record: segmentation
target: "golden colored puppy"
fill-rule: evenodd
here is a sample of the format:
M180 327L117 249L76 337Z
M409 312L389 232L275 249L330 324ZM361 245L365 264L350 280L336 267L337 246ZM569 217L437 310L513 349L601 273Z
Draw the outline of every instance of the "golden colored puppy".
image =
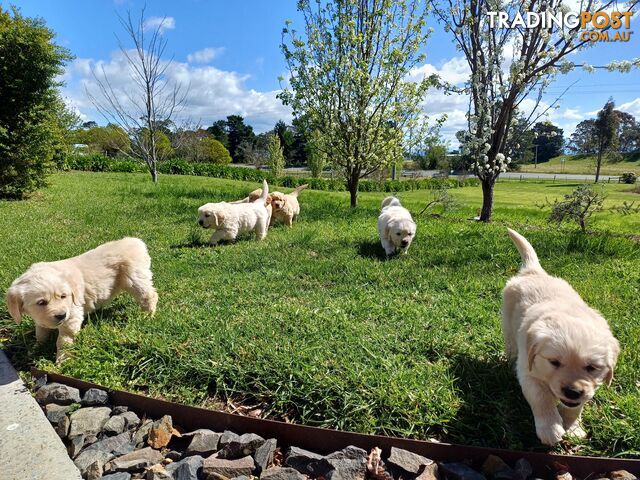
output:
M198 222L201 227L215 229L210 241L211 245L215 245L221 240L234 240L240 232L254 231L258 241L265 238L267 234L269 217L267 209L268 187L266 179L263 183L263 191L261 196L255 201L248 203L232 203L222 202L205 204L198 209Z
M410 212L402 206L399 200L396 197L390 196L384 199L382 203L381 213L378 219L378 227L381 243L387 255L393 255L397 253L401 253L406 254L416 232L416 225L411 216Z
M63 346L73 342L81 327L85 314L91 312L114 297L121 291L129 292L144 310L155 313L158 296L152 282L151 262L146 246L142 240L135 238L125 238L121 240L109 242L78 256L59 261L36 263L13 282L6 295L6 299L9 313L18 324L24 312L34 319L36 326L36 337L39 342L45 341L51 330L57 329L59 333L57 341L57 360L63 359Z
M509 235L520 253L523 261L519 274L509 280L503 292L502 326L508 358L516 361L516 372L524 395L532 410L537 434L542 443L552 445L560 441L565 433L581 437L587 436L580 424L580 417L584 404L593 397L597 388L604 383L611 384L619 350L619 344L612 334L606 320L596 311L590 308L567 282L559 278L548 275L540 265L536 252L527 240L516 232L509 229Z

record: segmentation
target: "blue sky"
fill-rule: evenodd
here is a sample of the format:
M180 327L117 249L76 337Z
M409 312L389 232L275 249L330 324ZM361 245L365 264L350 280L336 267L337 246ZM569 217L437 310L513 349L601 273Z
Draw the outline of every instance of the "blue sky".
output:
M147 1L146 17L167 17L169 27L163 32L168 42L167 52L179 66L178 74L191 84L186 114L205 126L232 113L243 115L258 132L268 130L280 119L291 121L290 111L276 98L279 87L278 76L286 74L286 67L279 48L281 31L286 19L292 19L294 27L302 28L294 0L259 1L199 0L167 1ZM125 41L117 15L130 10L136 15L145 2L130 0L32 0L14 2L26 16L41 16L57 34L57 42L71 50L76 59L66 68L64 94L69 103L75 106L84 118L105 123L86 96L84 85L91 82L91 67L100 66L118 78L122 64L117 61L118 44L116 33ZM559 75L543 100L548 104L570 84L577 82L563 98L559 109L550 112L549 119L570 133L580 120L592 117L611 95L619 107L640 118L640 70L625 74L598 71L592 74L579 70L566 75ZM448 34L442 31L434 19L435 32L425 47L427 59L422 71L440 73L443 78L455 82L462 82L466 72L464 60L454 47ZM593 65L640 57L640 31L637 20L633 19L631 31L635 30L629 43L598 43L593 47L571 56L576 63L588 62ZM453 141L455 131L464 127L467 104L465 98L448 96L433 92L424 101L425 111L431 115L447 114L449 118L444 129L445 138Z

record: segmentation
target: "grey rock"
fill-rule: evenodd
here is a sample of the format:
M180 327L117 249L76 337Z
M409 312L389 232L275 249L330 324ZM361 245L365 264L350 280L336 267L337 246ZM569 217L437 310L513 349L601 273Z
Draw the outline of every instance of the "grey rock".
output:
M115 406L114 408L113 406L112 413L114 415L119 415L128 411L129 411L129 408L126 406Z
M93 388L89 388L85 393L82 398L81 403L84 406L95 406L104 405L108 403L108 395L106 391L99 389Z
M230 440L221 450L218 455L219 458L230 459L236 459L244 457L248 455L253 455L257 449L265 443L265 439L255 434L247 433Z
M104 467L104 463L101 461L96 461L90 465L86 470L85 475L86 480L97 480L101 478L103 473Z
M237 441L240 437L241 436L233 432L228 430L225 430L222 435L219 442L219 448L223 448L232 441Z
M482 472L486 475L492 477L500 472L510 472L511 468L505 463L503 459L495 455L489 455L486 459L482 466Z
M88 468L93 464L97 462L103 466L110 460L113 458L113 454L100 450L85 450L78 455L74 461L75 464L80 471L83 477L85 477Z
M125 428L130 430L134 428L137 428L140 423L140 419L136 413L131 411L127 411L117 415L121 417L125 420Z
M223 435L206 429L201 429L191 433L192 439L186 450L186 455L197 455L208 456L217 451L220 438Z
M240 475L240 476L234 477L230 480L250 480L251 478L244 475Z
M56 403L62 405L67 405L80 402L80 394L78 389L54 382L43 386L36 392L35 399L41 404Z
M322 476L328 480L364 480L367 469L367 451L353 446L349 446L344 449L330 454L318 461L310 463L307 468L308 474L314 477Z
M226 477L231 478L242 475L250 476L254 469L254 459L250 456L246 456L240 459L233 459L235 460L217 458L215 455L204 460L203 467L203 473L205 478L214 477L217 475L222 475Z
M454 463L443 463L439 465L439 471L445 475L447 479L452 480L486 480L485 476L479 473L470 467L462 463L452 462Z
M304 474L310 474L309 465L315 463L323 458L321 455L296 447L291 447L287 452L283 465L291 467Z
M515 473L514 478L518 480L525 480L533 474L533 470L531 465L526 459L522 458L517 460L514 466L514 471Z
M108 407L89 407L85 408L82 408L72 413L70 417L71 423L69 434L69 436L83 435L87 436L92 435L96 435L101 432L104 425L109 418L111 411Z
M145 479L148 480L173 480L173 478L169 472L167 472L162 464L156 464L146 470L146 474Z
M427 458L400 448L391 447L391 452L387 462L392 465L400 468L409 473L417 474L423 466L432 464L434 461Z
M93 444L98 441L98 437L95 435L89 435L85 437L85 439L84 443L85 447L90 445Z
M88 446L85 451L100 450L111 453L116 456L120 456L133 450L134 445L131 442L131 432L124 432L124 433L111 437L107 437ZM127 450L128 446L131 448Z
M424 469L414 480L440 480L438 473L438 465L435 463L424 467Z
M35 379L33 386L34 391L36 391L42 387L43 386L47 384L48 380L48 376L45 374Z
M70 427L71 422L68 416L65 415L61 418L60 418L55 428L57 434L63 439L67 438L69 433Z
M273 462L273 457L277 444L276 439L267 439L255 452L253 456L256 464L257 472L255 472L259 475L270 467Z
M147 438L150 431L153 425L153 420L146 419L140 426L136 431L133 438L133 442L137 445L146 443Z
M198 480L200 474L202 470L204 459L202 456L194 455L177 462L172 463L166 466L167 472L171 473L174 480Z
M307 477L296 470L292 468L286 467L275 467L268 469L262 474L260 478L266 480L305 480Z
M67 445L67 449L69 456L73 459L78 455L84 446L85 442L85 438L83 434L70 438Z
M107 465L108 471L127 471L131 472L143 469L159 463L165 458L158 451L153 449L150 446L142 449L133 451L132 452L116 458L110 461Z
M625 470L616 470L618 471L613 471L608 473L607 477L612 480L636 480L637 477L633 474Z
M103 432L108 435L116 435L121 433L124 431L126 424L126 420L121 416L117 415L109 418L103 427Z
M45 413L47 418L52 425L57 425L58 421L64 416L65 416L70 409L70 406L66 406L60 405L54 403L50 403L45 406Z
M131 478L131 474L127 472L115 472L117 473L113 473L105 475L100 479L102 480L130 480Z

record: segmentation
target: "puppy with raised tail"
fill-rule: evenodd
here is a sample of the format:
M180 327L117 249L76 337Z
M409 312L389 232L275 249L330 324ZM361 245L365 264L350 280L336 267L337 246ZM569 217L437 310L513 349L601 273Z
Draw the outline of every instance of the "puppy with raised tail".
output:
M269 224L270 215L267 209L268 187L265 179L261 195L255 201L248 203L232 203L222 202L205 204L198 209L198 222L201 227L215 229L210 241L211 245L215 245L221 240L235 240L238 234L249 231L255 232L256 239L261 240L266 237Z
M16 322L20 323L22 315L26 313L34 319L36 326L35 330L37 342L44 342L52 330L58 330L57 347L57 362L64 358L63 347L73 342L81 327L85 314L92 312L101 305L109 301L122 291L126 291L132 295L144 311L155 313L158 297L152 282L151 261L145 243L138 238L125 238L121 240L109 242L78 256L58 261L33 264L26 272L16 279L6 293L6 300L9 312Z
M523 236L509 229L509 235L521 255L523 264L519 273L508 281L503 291L502 326L508 358L516 362L516 371L523 394L530 406L533 413L537 435L542 443L552 445L560 441L565 433L579 437L587 436L580 424L580 417L583 407L594 395L598 387L604 383L611 384L619 350L619 344L610 331L607 321L596 311L590 308L567 282L559 278L551 276L544 271L532 246Z
M381 213L378 219L378 227L381 243L387 255L390 256L399 253L406 254L409 247L416 233L416 225L411 216L410 212L402 206L399 200L393 196L388 196L383 200L381 208Z

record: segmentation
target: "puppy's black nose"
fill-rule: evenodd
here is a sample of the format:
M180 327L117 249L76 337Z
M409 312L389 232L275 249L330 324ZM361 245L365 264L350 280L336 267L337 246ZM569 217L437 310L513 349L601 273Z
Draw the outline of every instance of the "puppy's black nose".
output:
M583 390L577 390L567 387L562 387L562 392L568 399L575 400L579 399L582 396L584 392Z
M408 245L408 241L404 240L402 242L401 240L401 245L402 247L406 247Z
M204 222L203 220L199 220L198 222L200 226L203 226Z
M65 320L65 319L67 315L66 313L62 313L60 314L56 314L55 316L56 320L61 321Z

